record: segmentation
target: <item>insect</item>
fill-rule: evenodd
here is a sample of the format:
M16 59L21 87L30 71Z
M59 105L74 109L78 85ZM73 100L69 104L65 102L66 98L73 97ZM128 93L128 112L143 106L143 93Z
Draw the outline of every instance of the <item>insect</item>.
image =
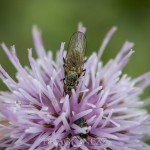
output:
M77 31L72 36L69 43L67 53L66 58L63 59L64 63L64 76L65 74L64 83L64 92L70 96L71 96L72 92L72 89L76 89L76 87L78 84L78 82L79 78L84 71L84 74L86 70L84 68L83 70L84 64L84 58L86 47L86 38L84 34L84 33Z

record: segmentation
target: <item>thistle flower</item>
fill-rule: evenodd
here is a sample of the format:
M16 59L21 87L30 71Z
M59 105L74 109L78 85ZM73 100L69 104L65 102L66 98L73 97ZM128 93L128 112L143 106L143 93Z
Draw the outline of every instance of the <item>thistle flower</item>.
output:
M90 150L95 149L100 150L149 150L150 146L146 145L143 140L148 133L146 133L150 128L149 116L147 112L143 107L144 105L143 101L140 101L140 96L144 90L150 83L150 72L134 79L133 79L126 74L122 74L122 70L128 61L133 52L131 49L134 43L126 42L125 43L115 58L110 60L106 65L103 65L101 58L104 50L112 36L116 30L116 27L113 27L106 36L102 44L98 53L93 52L84 65L86 71L85 75L80 77L79 83L75 91L73 88L71 97L64 95L64 84L62 80L64 77L63 58L66 54L64 47L65 43L61 43L60 49L57 53L55 62L52 56L52 51L46 52L43 46L39 30L35 26L33 29L33 38L38 58L34 59L32 56L32 49L28 49L28 56L30 64L30 67L23 67L20 62L16 54L14 45L9 50L3 42L2 48L17 71L16 77L16 81L10 77L4 69L0 66L0 77L8 88L8 91L2 92L0 94L0 116L8 124L0 123L0 133L4 134L0 138L0 147L4 147L8 150L28 150L73 149L77 149ZM79 32L85 32L86 29L80 24L78 28ZM80 103L77 102L80 97Z

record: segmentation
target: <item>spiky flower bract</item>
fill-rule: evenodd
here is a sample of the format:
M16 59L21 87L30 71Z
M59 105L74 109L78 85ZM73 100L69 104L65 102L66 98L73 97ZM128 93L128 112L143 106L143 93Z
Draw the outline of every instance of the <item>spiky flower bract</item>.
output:
M62 43L60 49L56 55L56 60L53 60L52 51L46 52L43 46L39 30L35 26L33 29L33 38L38 58L34 59L32 56L32 49L28 49L28 56L30 64L30 67L23 67L20 62L16 54L14 45L9 50L3 42L2 48L17 71L16 80L12 79L2 67L0 67L0 77L8 88L8 91L2 92L0 94L0 116L5 123L0 123L0 133L4 135L0 139L0 147L4 147L8 150L35 150L67 149L98 150L149 150L150 146L146 145L142 140L146 136L150 126L149 115L145 109L143 109L144 103L139 99L144 90L150 83L150 72L134 79L133 79L126 74L122 74L122 70L128 61L133 52L131 49L134 43L126 42L125 43L115 58L110 60L106 65L102 64L101 57L106 46L116 29L116 27L113 27L106 36L102 44L98 53L93 52L84 65L86 71L85 75L80 77L78 85L70 97L64 94L64 84L62 80L64 78L63 57L65 58L66 52L64 49L64 43ZM86 29L80 24L78 30L84 33ZM77 102L80 97L80 103Z

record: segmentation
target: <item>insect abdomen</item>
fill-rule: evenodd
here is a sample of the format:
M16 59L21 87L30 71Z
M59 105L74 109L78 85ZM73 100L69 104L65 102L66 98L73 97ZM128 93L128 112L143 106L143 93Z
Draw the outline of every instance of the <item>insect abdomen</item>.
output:
M68 72L65 78L66 83L65 86L65 93L69 95L70 97L72 89L75 89L76 85L77 87L78 81L78 76L76 71L68 71Z

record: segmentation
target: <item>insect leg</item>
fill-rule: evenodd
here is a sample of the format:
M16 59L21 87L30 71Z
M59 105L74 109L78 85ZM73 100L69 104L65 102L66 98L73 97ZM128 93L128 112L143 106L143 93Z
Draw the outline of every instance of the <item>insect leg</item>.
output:
M83 73L83 77L85 75L86 71L86 69L83 69L82 71Z
M64 74L67 75L68 69L69 69L66 63L63 64L64 70Z
M63 96L67 95L66 94L66 84L64 82L64 89Z
M65 82L64 83L65 79L65 78L64 78L59 81L63 81L64 84Z
M63 62L66 63L66 61L64 57L63 58Z
M67 68L67 66L64 62L63 67L66 68Z

